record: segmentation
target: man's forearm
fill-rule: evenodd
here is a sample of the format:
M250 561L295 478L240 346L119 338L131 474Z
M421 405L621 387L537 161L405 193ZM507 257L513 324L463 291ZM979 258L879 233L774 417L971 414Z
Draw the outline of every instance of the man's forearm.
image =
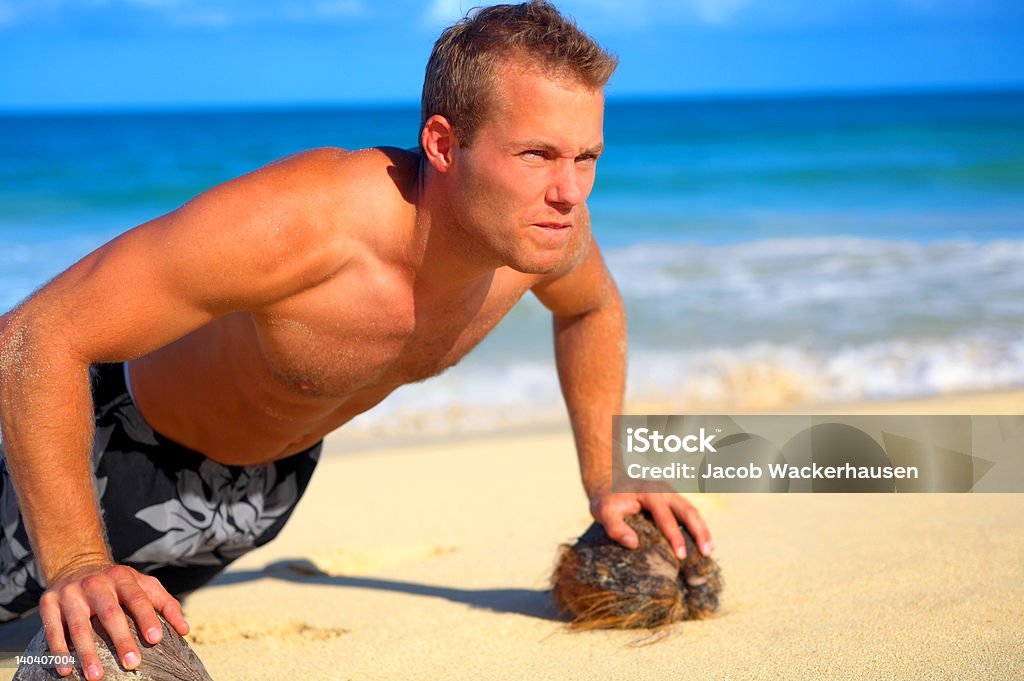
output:
M56 338L46 338L45 330L8 316L0 328L0 425L2 429L4 453L25 522L43 578L49 583L58 575L85 564L99 562L110 558L93 484L91 465L93 422L87 364L62 351Z
M616 293L605 305L577 317L554 317L556 359L560 382L572 424L579 460L582 482L589 497L611 488L612 447L611 416L621 412L624 392L627 345L625 315L621 300Z

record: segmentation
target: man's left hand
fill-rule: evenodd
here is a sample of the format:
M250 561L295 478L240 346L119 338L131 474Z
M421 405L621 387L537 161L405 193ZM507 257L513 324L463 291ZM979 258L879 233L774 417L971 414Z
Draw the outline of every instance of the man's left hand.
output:
M634 549L638 546L638 538L634 530L624 521L624 517L645 509L649 511L656 525L668 540L676 556L681 560L686 554L685 543L679 527L680 522L687 528L704 555L710 555L714 547L708 530L696 508L682 496L674 492L646 492L642 493L630 492L615 493L608 492L592 496L590 507L592 516L604 527L608 536L627 548Z

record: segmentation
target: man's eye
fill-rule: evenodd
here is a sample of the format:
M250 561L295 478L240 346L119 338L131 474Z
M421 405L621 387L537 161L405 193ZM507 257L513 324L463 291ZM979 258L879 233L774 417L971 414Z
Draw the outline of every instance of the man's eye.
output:
M547 152L540 150L528 150L522 155L537 158L547 158Z

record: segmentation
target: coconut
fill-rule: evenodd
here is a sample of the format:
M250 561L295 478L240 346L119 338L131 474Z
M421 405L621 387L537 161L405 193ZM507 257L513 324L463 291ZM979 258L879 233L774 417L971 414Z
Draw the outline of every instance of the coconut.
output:
M96 617L91 620L96 651L104 670L103 681L212 681L199 658L184 639L159 615L163 631L161 641L154 645L139 639L136 625L132 617L127 617L130 631L139 643L142 659L140 666L133 670L124 670L120 664L114 645ZM11 681L86 681L81 665L76 665L70 675L61 678L54 666L32 663L32 659L51 655L45 635L45 631L42 627L30 642L23 655L30 659L20 665Z
M660 629L678 621L706 618L717 610L723 583L719 567L714 560L700 553L693 538L684 526L680 526L686 545L686 558L682 561L676 558L667 540L646 512L625 517L626 521L639 537L637 549L627 549L608 537L602 526L596 522L572 545L562 545L552 577L552 591L555 605L562 614L570 618L572 629L624 628Z

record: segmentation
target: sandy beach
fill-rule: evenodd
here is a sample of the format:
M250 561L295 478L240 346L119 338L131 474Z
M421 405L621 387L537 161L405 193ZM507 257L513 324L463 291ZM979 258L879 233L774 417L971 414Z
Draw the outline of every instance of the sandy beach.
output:
M579 535L591 521L578 480L571 438L567 430L341 453L342 432L329 441L318 471L291 521L277 540L243 558L213 584L187 599L184 609L193 629L189 637L214 679L568 679L958 678L1003 679L1024 677L1024 531L1024 495L948 494L890 495L706 495L693 497L712 529L726 582L722 609L713 620L677 624L665 640L638 648L644 631L570 633L553 610L546 584L558 545ZM817 411L916 413L1023 413L1024 392L842 406ZM35 618L0 631L0 651L20 650L39 622ZM0 676L10 679L11 665Z

